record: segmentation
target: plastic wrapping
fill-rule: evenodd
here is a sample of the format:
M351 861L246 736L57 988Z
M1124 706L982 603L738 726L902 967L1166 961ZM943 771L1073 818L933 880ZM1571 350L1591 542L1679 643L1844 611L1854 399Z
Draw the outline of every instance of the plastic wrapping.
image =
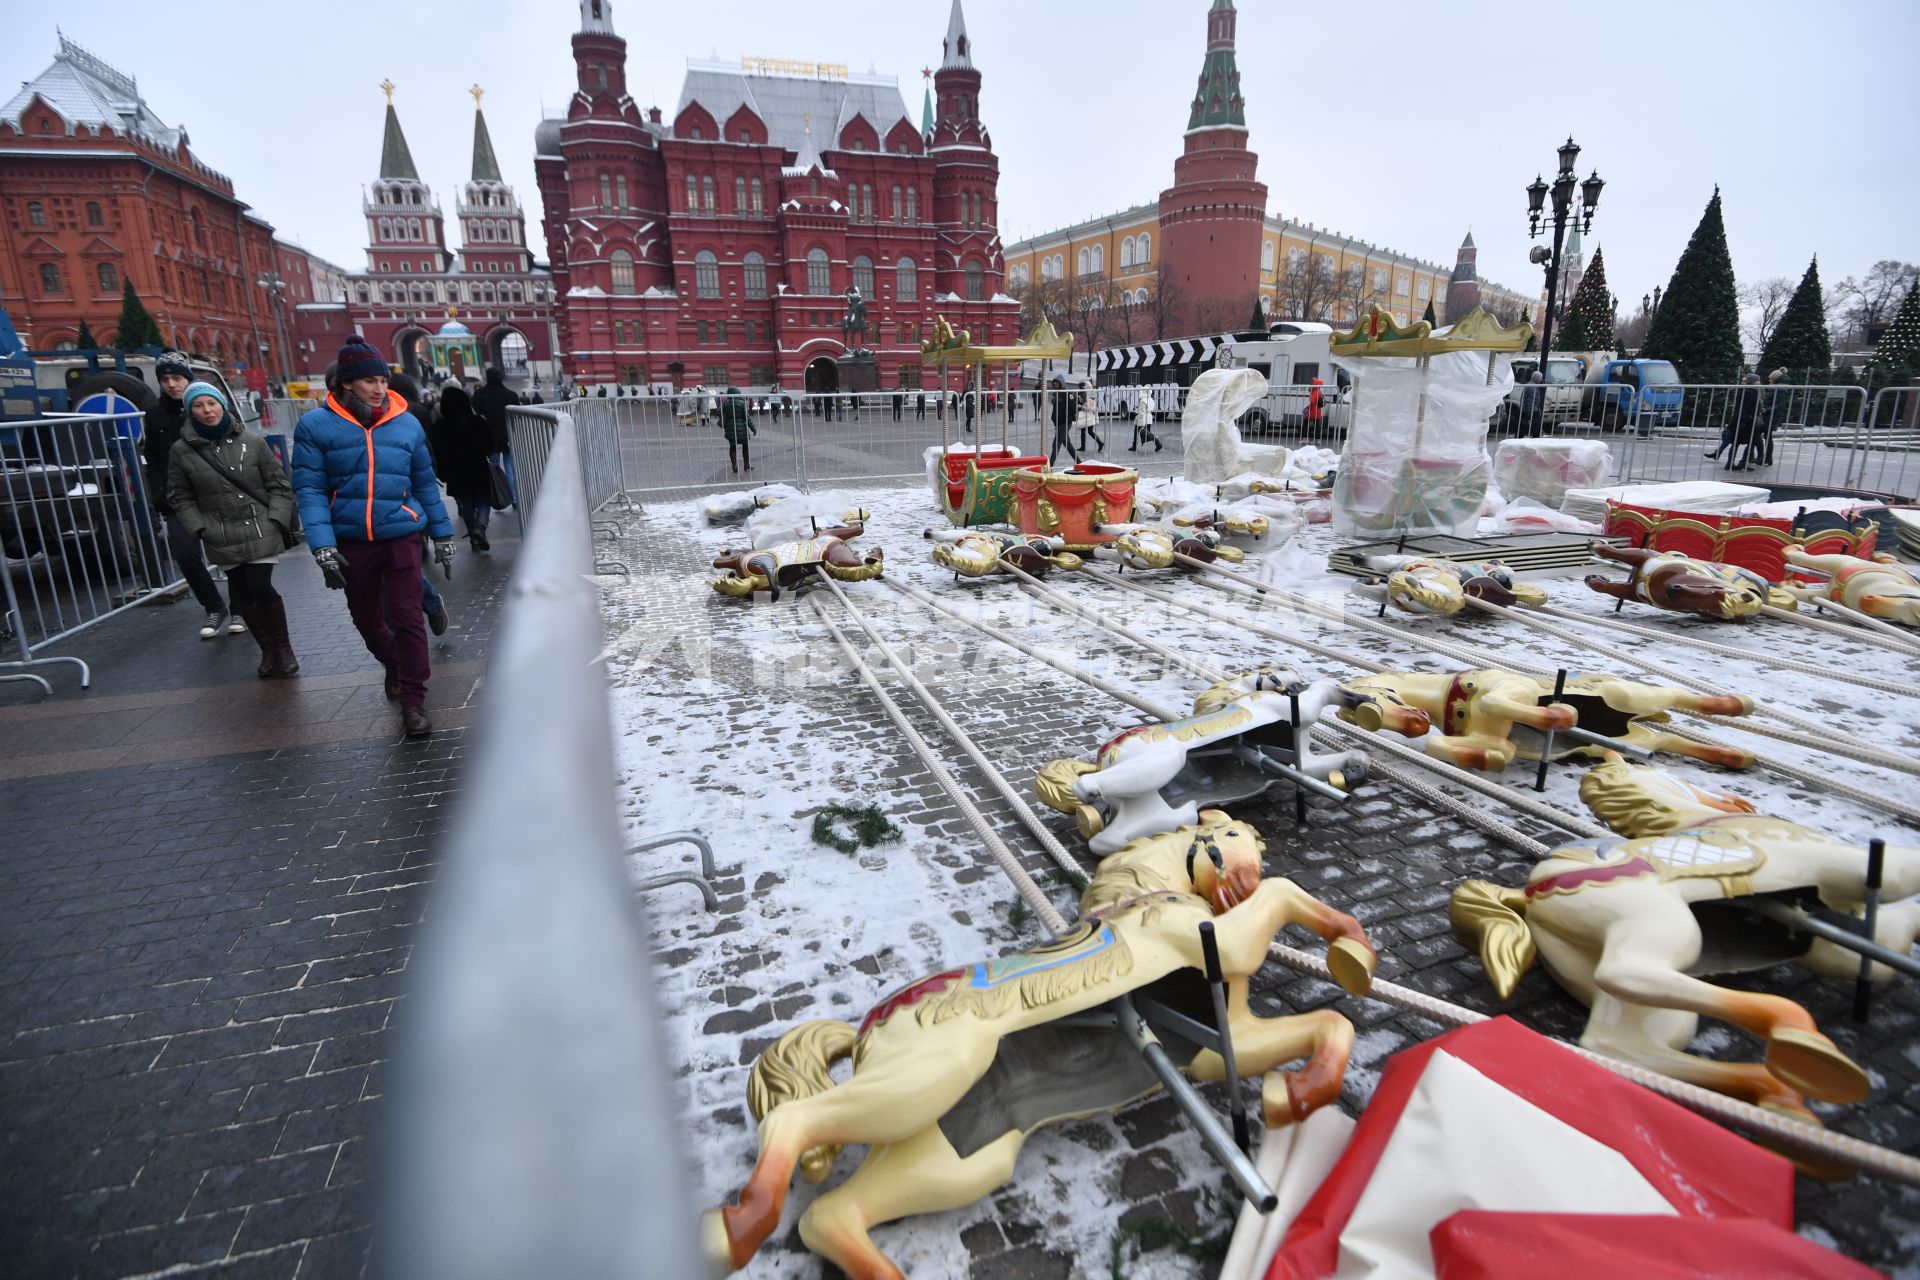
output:
M1224 481L1249 469L1242 459L1242 438L1235 419L1268 393L1268 381L1262 374L1250 369L1224 370L1214 369L1200 375L1189 390L1180 424L1187 480L1203 485Z
M1600 440L1556 439L1509 439L1500 443L1494 457L1495 480L1508 498L1527 498L1558 509L1568 490L1603 486L1611 479L1612 463L1610 447Z
M1342 536L1373 536L1398 533L1474 536L1492 467L1486 446L1489 418L1512 385L1511 356L1459 350L1420 359L1369 357L1333 360L1356 379L1353 419L1334 489L1334 530Z

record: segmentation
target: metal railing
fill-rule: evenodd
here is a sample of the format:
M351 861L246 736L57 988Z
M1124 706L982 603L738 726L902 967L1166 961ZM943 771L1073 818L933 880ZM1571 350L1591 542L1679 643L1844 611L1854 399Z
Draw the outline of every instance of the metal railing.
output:
M701 1275L684 1163L690 1154L678 1130L659 1014L652 1000L650 938L623 863L598 594L589 580L591 533L578 430L566 414L534 408L513 411L516 436L541 450L521 462L522 501L532 513L488 664L487 689L460 810L441 850L439 880L415 950L391 1097L384 1113L381 1216L376 1273L408 1280L521 1280L526 1276L690 1278Z
M89 664L72 656L40 656L45 649L147 600L180 582L166 544L165 524L153 513L137 437L139 419L96 415L50 417L7 426L0 434L0 587L5 607L0 637L18 656L0 661L0 680L29 680L52 694L51 684L32 669L66 663L80 668L82 688L91 683Z

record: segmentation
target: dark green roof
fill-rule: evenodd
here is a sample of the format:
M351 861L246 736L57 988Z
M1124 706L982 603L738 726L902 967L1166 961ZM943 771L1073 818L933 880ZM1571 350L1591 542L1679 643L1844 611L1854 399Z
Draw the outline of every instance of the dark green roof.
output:
M1189 130L1206 127L1245 126L1244 101L1240 92L1240 80L1234 51L1230 49L1210 51L1203 67L1188 126Z
M501 174L493 148L483 113L476 107L472 169L472 181L501 181Z
M379 176L383 179L397 179L420 180L393 105L389 102L386 109L383 149Z

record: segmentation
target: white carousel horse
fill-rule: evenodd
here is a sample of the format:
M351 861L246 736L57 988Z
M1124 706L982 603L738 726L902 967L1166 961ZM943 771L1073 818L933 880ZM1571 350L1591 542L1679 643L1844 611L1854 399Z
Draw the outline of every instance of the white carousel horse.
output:
M1770 894L1815 896L1839 912L1861 913L1868 851L1782 819L1757 815L1743 799L1701 791L1662 771L1634 765L1611 753L1582 780L1581 796L1598 818L1629 838L1565 845L1535 867L1524 890L1471 879L1454 891L1450 914L1456 936L1478 953L1503 1000L1538 956L1557 980L1592 1010L1581 1043L1590 1049L1817 1124L1804 1101L1857 1102L1869 1089L1868 1075L1819 1032L1805 1008L1783 997L1716 987L1695 975L1769 967L1790 960L1823 975L1851 978L1861 970L1860 956L1821 939L1788 946L1776 925L1741 929L1739 915L1711 908L1716 924L1708 946L1696 905ZM1920 893L1920 847L1888 846L1882 887L1890 904L1879 909L1874 940L1897 951L1909 950L1920 927L1920 901L1899 901ZM1702 1015L1732 1023L1766 1043L1764 1065L1713 1060L1686 1052Z
M1342 707L1347 697L1333 681L1302 682L1291 671L1268 667L1218 683L1197 697L1191 718L1141 725L1124 732L1099 748L1094 762L1060 759L1047 764L1036 779L1036 792L1050 807L1073 816L1094 853L1108 854L1136 839L1192 823L1204 803L1228 803L1262 793L1283 777L1263 764L1278 762L1345 790L1364 780L1369 760L1363 751L1321 753L1313 749L1308 732L1326 706ZM1294 733L1291 691L1298 696L1300 733ZM1204 761L1189 768L1189 755Z
M1814 555L1790 548L1784 553L1788 564L1829 574L1827 582L1817 586L1788 586L1802 600L1827 599L1869 615L1910 626L1920 626L1920 577L1913 570L1898 564L1836 554Z
M1362 580L1353 587L1356 594L1377 602L1386 601L1409 613L1450 616L1463 610L1469 597L1508 607L1518 602L1535 605L1545 604L1548 595L1537 586L1516 583L1511 568L1498 561L1456 561L1404 555L1356 556L1356 562L1377 576Z
M1197 926L1213 921L1227 986L1228 1021L1240 1073L1263 1076L1262 1107L1270 1128L1297 1122L1338 1097L1355 1031L1332 1008L1280 1018L1258 1018L1248 1007L1247 979L1261 968L1274 935L1288 923L1302 924L1329 941L1328 963L1341 987L1360 995L1369 988L1376 958L1360 924L1282 879L1263 879L1259 833L1221 812L1208 810L1201 823L1139 841L1102 861L1081 902L1082 922L1073 932L1039 949L934 974L889 995L860 1024L815 1020L790 1030L763 1053L749 1077L749 1103L759 1123L759 1158L737 1204L706 1214L702 1226L703 1247L717 1275L743 1267L778 1225L795 1168L813 1183L825 1179L844 1144L870 1145L859 1171L811 1204L798 1223L804 1244L857 1280L902 1280L902 1273L871 1241L874 1224L970 1204L1009 1179L1026 1136L1041 1125L1118 1108L1153 1091L1158 1083L1110 1028L1076 1028L1060 1022L1148 986L1205 994L1193 981L1204 964ZM1175 1058L1196 1080L1224 1079L1224 1063L1211 1049ZM854 1066L844 1084L828 1075L831 1064L851 1056ZM1303 1056L1304 1068L1280 1074L1282 1064Z

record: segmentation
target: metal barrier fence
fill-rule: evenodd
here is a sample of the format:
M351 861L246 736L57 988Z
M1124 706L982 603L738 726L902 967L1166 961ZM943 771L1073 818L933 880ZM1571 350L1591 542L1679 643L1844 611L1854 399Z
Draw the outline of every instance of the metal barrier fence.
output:
M167 548L165 525L152 511L138 439L138 420L92 415L53 417L9 425L0 436L0 592L4 593L5 614L0 619L0 637L18 656L0 661L0 680L31 680L51 694L51 684L32 669L68 663L80 669L82 688L90 683L91 671L84 661L70 656L39 656L46 648L137 605L180 582Z
M381 1234L375 1256L376 1274L410 1280L521 1280L528 1275L687 1278L701 1276L683 1161L693 1157L678 1132L660 1019L651 997L649 935L623 864L597 590L590 581L590 518L578 429L566 414L535 408L514 411L515 442L541 446L520 465L523 508L534 508L488 663L486 695L458 815L440 851L441 870L415 952L382 1142Z

